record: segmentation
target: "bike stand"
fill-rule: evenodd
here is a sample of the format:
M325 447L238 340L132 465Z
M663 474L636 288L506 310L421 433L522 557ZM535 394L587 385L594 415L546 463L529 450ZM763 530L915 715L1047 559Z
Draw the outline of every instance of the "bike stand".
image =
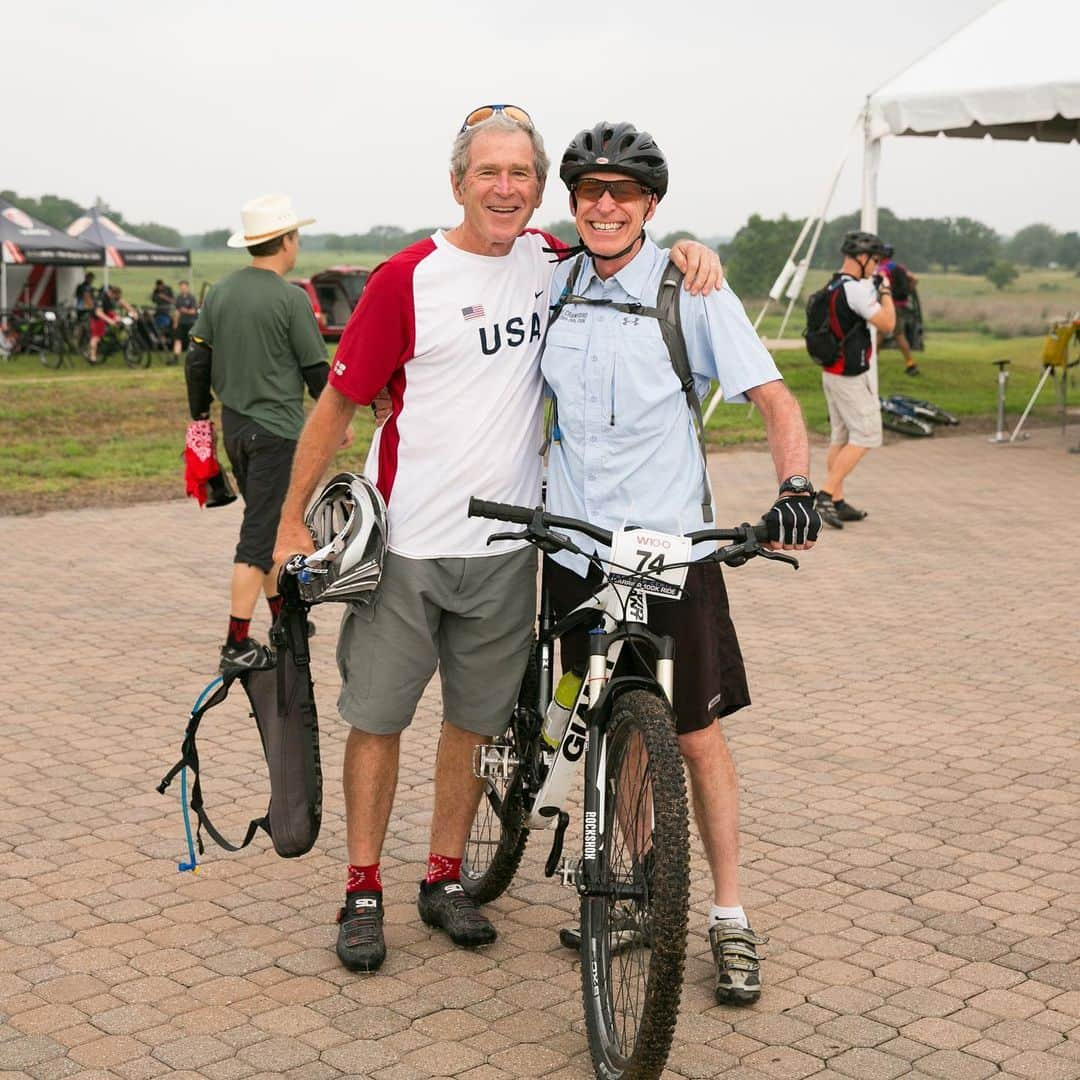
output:
M1009 440L1010 444L1019 437L1021 429L1048 379L1055 377L1055 367L1060 366L1055 364L1045 364L1040 379ZM1063 432L1067 423L1067 365L1061 365L1062 369L1062 379L1058 394L1062 410Z
M996 444L1008 443L1012 441L1005 429L1005 400L1007 383L1009 378L1008 366L1011 362L1008 358L991 362L998 367L997 384L997 429L996 434L988 439L989 443ZM1028 437L1025 433L1024 438Z

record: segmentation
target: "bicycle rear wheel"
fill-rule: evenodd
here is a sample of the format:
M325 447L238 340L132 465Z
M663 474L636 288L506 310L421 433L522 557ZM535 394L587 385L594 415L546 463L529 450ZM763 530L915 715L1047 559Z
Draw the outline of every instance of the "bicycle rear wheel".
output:
M615 703L606 738L604 826L598 839L601 889L609 895L584 897L581 906L582 987L588 1042L598 1077L642 1079L660 1077L670 1051L681 993L687 934L689 891L688 813L685 778L669 705L651 693L639 690L626 693Z
M918 418L912 415L891 412L886 410L882 410L882 422L884 427L899 433L917 437L932 436L934 432L933 425L929 422Z
M518 868L528 839L522 793L522 762L531 749L531 741L539 731L536 709L539 681L537 644L534 640L516 706L506 731L491 744L517 763L504 777L486 779L484 792L467 841L461 868L461 883L466 893L477 903L486 903L500 896L510 884Z

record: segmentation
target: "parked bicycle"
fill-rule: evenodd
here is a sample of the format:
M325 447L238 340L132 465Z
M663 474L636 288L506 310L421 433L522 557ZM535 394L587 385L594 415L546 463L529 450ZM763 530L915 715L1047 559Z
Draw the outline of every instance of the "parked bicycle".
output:
M935 424L954 426L959 424L959 419L954 415L930 402L901 395L892 395L887 398L879 398L881 409L883 426L899 433L920 437L933 435Z
M37 356L45 367L59 368L69 353L68 345L60 328L56 312L51 310L25 307L0 315L0 359L9 359L18 354Z
M544 552L582 552L561 529L576 531L613 548L607 564L592 556L604 579L593 596L555 625L546 583L542 582L538 629L517 705L502 737L476 748L473 768L486 787L461 865L463 888L478 902L490 901L506 890L518 868L530 831L555 827L545 873L576 889L580 898L582 992L588 1040L596 1074L609 1080L660 1077L670 1050L681 996L689 904L689 842L686 785L670 704L674 682L674 641L647 628L648 604L681 595L694 542L733 541L707 557L734 567L758 556L799 566L794 557L760 546L768 534L764 523L728 529L706 529L680 537L637 528L614 534L584 521L548 514L541 509L470 500L469 515L527 526L522 533L496 533L489 540L524 539ZM591 627L589 672L566 696L561 681L553 709L553 644L570 629ZM581 858L562 858L570 787L582 762L585 769Z

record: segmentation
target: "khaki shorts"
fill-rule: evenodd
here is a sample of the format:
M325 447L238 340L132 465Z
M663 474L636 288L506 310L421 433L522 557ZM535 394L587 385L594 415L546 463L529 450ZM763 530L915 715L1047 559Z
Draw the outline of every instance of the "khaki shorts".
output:
M842 445L849 444L869 449L882 446L882 426L879 400L871 384L869 372L851 376L836 375L823 371L822 376L824 393L828 409L831 428L831 445Z
M388 552L375 602L371 605L350 604L342 621L337 657L343 684L337 705L343 718L353 726L370 734L395 734L410 724L419 700L436 669L440 671L444 718L455 726L480 735L495 736L505 730L522 681L535 627L536 591L536 555L532 546L503 555L464 558L410 559Z

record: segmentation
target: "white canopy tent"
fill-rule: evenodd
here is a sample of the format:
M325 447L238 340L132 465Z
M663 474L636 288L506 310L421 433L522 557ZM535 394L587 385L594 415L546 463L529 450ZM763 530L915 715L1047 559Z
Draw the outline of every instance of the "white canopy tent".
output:
M948 136L1065 143L1080 140L1080 67L1075 50L1080 39L1080 4L1075 0L1002 0L868 97L863 117L865 140L862 203L862 228L877 231L877 181L882 139L890 135Z
M877 184L882 140L889 135L984 138L1065 143L1080 141L1080 65L1075 56L1080 37L1080 0L1002 0L870 95L857 123L864 132L861 228L876 233L878 214ZM804 284L839 177L847 159L846 152L825 192L819 211L807 220L756 321L758 327L772 302L786 298L789 304L780 330L781 337ZM722 397L714 393L704 417L706 424Z

